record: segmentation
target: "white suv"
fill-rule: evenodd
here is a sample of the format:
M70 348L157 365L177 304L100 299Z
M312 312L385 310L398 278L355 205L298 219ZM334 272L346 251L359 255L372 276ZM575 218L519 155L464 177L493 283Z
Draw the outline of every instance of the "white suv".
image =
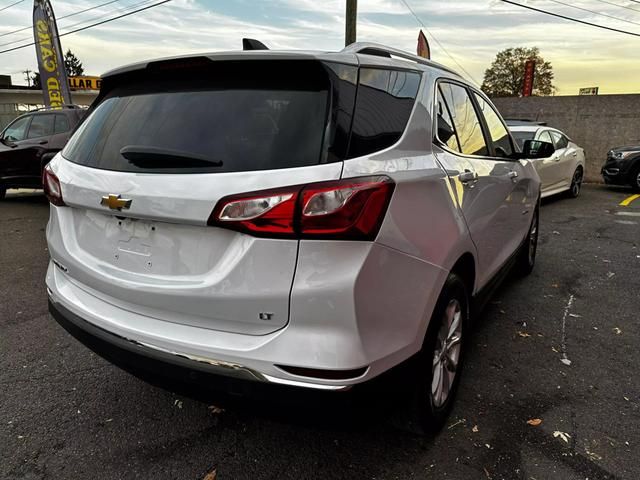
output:
M52 315L64 328L100 354L126 368L209 386L223 376L339 392L367 381L412 357L421 365L415 377L419 414L429 428L441 425L450 407L459 377L471 313L514 261L524 273L532 269L536 251L540 181L533 167L516 149L505 125L487 97L447 67L379 45L359 43L337 53L250 51L175 58L128 66L105 74L99 97L63 151L48 165L43 180L52 206L47 232L51 260L46 279ZM548 156L551 145L530 140L524 147L528 156Z

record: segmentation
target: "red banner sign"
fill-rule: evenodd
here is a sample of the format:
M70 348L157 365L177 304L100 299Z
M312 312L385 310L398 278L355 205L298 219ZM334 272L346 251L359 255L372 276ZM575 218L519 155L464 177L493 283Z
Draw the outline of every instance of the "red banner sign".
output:
M523 86L522 97L528 97L532 95L535 72L535 60L528 60L525 64L525 68Z

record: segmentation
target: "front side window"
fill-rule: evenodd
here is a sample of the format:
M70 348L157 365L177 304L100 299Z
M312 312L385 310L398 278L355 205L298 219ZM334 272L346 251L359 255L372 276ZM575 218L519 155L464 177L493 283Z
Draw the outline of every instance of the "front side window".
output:
M546 131L542 131L539 135L538 140L546 142L554 144L553 143L553 141L550 135L549 131L545 130Z
M6 129L2 137L7 140L12 142L24 140L26 137L26 129L31 117L27 116L28 117L23 117L15 121Z
M48 114L46 115L35 115L29 127L27 138L38 138L52 135L53 131L54 121L54 115Z
M565 136L558 132L552 131L550 131L551 136L553 140L556 150L565 149L568 145L568 140Z
M508 131L500 117L489 103L484 100L480 95L474 94L478 103L481 112L485 119L490 137L494 148L494 152L497 157L507 158L513 155L513 148Z
M468 92L465 88L456 84L446 83L442 82L440 86L443 98L449 108L454 125L457 134L461 152L468 155L483 156L487 156L489 153L485 140L480 122Z

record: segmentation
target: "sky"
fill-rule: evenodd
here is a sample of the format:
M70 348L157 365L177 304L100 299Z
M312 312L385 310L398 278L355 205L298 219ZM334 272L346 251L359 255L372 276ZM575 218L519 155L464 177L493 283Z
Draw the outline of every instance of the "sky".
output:
M500 50L511 47L539 47L543 57L553 64L558 95L576 95L579 88L598 86L601 93L640 93L640 38L581 25L530 11L496 0L406 0L418 18L413 16L402 0L358 0L357 41L371 41L414 52L421 21L426 26L433 59L459 71L461 64L476 83L481 83L486 69ZM98 75L112 68L137 61L189 53L240 49L242 36L259 39L272 49L339 50L344 47L344 22L345 0L172 0L165 4L107 24L61 38L63 50L71 49L82 62L87 75ZM563 5L557 0L518 0L524 4L607 26L640 34L640 0L562 0ZM61 33L153 3L158 0L117 0L107 6L67 18L63 17L109 0L51 0ZM26 0L5 10L1 9L19 0L0 0L0 50L34 41L29 29L16 33L8 33L31 24L32 0ZM0 74L12 74L13 84L25 84L23 70L37 68L34 46L8 53L0 53ZM574 7L591 10L599 14L589 13Z

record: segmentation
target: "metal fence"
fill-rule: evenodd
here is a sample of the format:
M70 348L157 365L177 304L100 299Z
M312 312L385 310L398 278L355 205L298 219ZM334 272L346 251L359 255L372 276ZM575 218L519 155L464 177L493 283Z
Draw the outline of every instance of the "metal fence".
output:
M10 123L13 119L26 112L38 109L43 107L43 105L35 104L2 103L0 103L0 130L4 129L4 127Z

